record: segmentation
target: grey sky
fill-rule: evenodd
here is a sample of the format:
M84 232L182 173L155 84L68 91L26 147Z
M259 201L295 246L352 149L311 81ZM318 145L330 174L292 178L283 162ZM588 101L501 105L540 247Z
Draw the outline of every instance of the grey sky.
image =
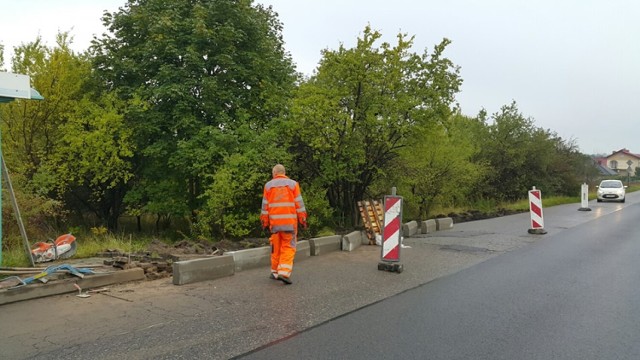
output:
M415 35L414 51L431 50L444 36L453 41L444 54L461 67L462 91L457 97L464 114L475 116L482 107L492 114L515 99L522 114L534 119L536 126L554 131L565 140L574 139L583 153L607 153L624 148L640 154L640 1L632 0L548 0L528 1L506 0L454 0L448 1L390 0L257 0L259 4L272 5L284 27L285 44L300 72L311 74L320 59L320 51L325 48L335 49L341 43L351 47L367 24L382 32L386 41L393 42L398 32ZM45 41L52 45L56 30L72 30L77 49L86 49L93 33L102 33L100 17L103 9L114 10L124 4L125 0L37 0L23 1L1 0L3 8L0 18L0 42L9 47L33 40L39 31Z

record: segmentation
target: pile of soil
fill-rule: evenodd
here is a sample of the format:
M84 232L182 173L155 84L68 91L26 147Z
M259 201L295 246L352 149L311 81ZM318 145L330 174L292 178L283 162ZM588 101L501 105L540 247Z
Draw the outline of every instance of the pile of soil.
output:
M148 253L162 257L174 255L222 255L226 252L266 246L269 244L268 239L254 238L250 238L239 241L222 240L217 242L197 241L183 240L174 244L170 244L157 240L152 241L147 248Z
M205 241L195 241L183 240L174 244L170 244L156 239L151 242L147 247L145 251L137 253L126 253L116 249L108 249L98 254L98 256L106 258L103 264L122 269L141 268L145 271L145 275L148 280L152 280L172 276L172 263L180 260L211 256L218 256L230 251L235 251L244 249L260 247L268 245L268 239L255 238L251 238L236 242L225 240L213 243Z

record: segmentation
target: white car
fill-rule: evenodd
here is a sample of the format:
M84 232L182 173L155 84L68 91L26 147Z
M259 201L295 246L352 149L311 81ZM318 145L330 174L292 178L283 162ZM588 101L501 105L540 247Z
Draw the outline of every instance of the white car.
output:
M600 202L609 200L614 201L625 202L625 195L627 186L623 185L622 181L618 180L603 180L597 188L597 202Z

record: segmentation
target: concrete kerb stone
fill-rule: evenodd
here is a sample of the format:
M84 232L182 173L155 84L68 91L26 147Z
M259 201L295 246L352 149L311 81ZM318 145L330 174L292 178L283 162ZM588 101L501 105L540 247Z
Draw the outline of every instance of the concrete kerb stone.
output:
M421 222L421 233L424 234L428 234L437 231L437 224L435 220L434 219L430 219Z
M321 254L326 252L337 251L341 250L342 239L342 235L332 235L334 236L329 236L311 239L309 241L311 248L311 256L317 256Z
M418 225L417 221L411 221L402 225L402 233L404 237L410 237L418 233Z
M174 262L173 265L173 285L183 285L202 281L211 280L232 275L235 273L235 266L234 257L230 255L223 255L214 257Z
M445 217L447 218L436 218L437 230L439 231L444 230L448 230L453 228L453 219L449 217Z
M271 263L271 246L265 246L263 247L225 252L225 255L232 255L235 266L234 268L235 272L251 269L259 267L269 268ZM310 245L308 240L299 240L296 245L296 250L295 261L300 261L310 257Z
M294 260L297 261L303 260L309 258L311 255L311 249L310 240L300 240L297 242L296 249L297 247L296 252Z
M271 250L269 246L226 252L223 254L232 256L235 267L235 272L237 272L258 267L263 267L267 268L270 267Z
M49 282L45 284L31 284L15 289L4 289L0 290L0 305L20 301L74 292L79 292L73 285L75 283L84 290L115 284L132 281L145 280L144 270L140 267L126 270L120 270L108 273L87 275L83 278L71 278Z
M364 231L354 231L348 234L347 234L342 237L342 245L341 250L346 251L353 251L357 248L361 246L364 242L368 242L369 240Z

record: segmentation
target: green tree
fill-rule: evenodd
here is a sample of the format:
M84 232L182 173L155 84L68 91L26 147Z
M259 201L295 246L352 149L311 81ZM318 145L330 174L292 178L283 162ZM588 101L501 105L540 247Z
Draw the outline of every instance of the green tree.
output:
M503 106L500 111L492 115L492 123L488 123L484 111L479 116L479 121L485 125L476 140L483 146L474 161L487 163L490 169L485 183L479 185L477 193L482 198L488 198L500 201L508 201L520 199L526 196L528 190L535 186L550 195L574 195L579 193L579 185L585 175L585 158L577 149L576 145L561 138L555 132L535 126L533 119L526 117L519 112L516 102Z
M89 74L89 63L80 56L75 55L69 48L71 38L66 32L58 35L56 48L47 48L38 36L35 41L17 47L12 62L12 72L29 75L33 86L45 97L46 101L16 101L1 107L3 124L3 147L6 151L5 157L12 170L24 174L27 181L32 181L40 170L41 164L46 163L57 148L57 143L62 134L60 127L65 121L75 102L81 95L84 78Z
M350 226L357 221L356 202L364 198L369 186L389 168L398 157L401 149L410 143L414 131L446 122L451 112L455 94L461 83L457 68L442 54L449 43L446 39L435 47L433 53L416 54L410 51L414 39L399 33L395 47L385 42L378 45L382 34L367 27L354 48L348 49L341 45L337 50L325 50L316 74L301 84L292 109L294 124L291 130L291 148L303 177L310 180L319 188L327 189L327 198L335 214L337 225Z
M255 232L260 223L259 218L262 199L262 192L264 184L271 178L271 168L278 162L289 163L291 157L283 147L274 147L271 140L278 137L277 127L256 135L253 131L246 129L242 132L247 139L240 151L227 156L217 172L211 175L210 183L201 198L205 201L200 217L200 221L196 224L198 234L213 234L226 238L239 238L244 237Z
M113 96L103 95L99 97L84 97L76 103L75 109L61 128L63 134L60 140L59 148L47 166L47 174L54 174L59 180L59 192L65 195L67 203L82 211L89 211L110 229L117 229L119 216L124 212L123 202L128 182L132 176L131 160L134 150L131 138L131 131L123 121L122 110L124 104Z
M456 114L451 116L447 126L435 125L425 131L415 132L413 144L401 150L401 156L394 167L389 176L385 177L383 189L387 189L396 185L399 193L405 198L404 212L407 219L428 219L434 208L446 206L455 206L459 204L467 204L471 193L477 184L483 180L486 175L486 167L481 163L475 163L471 161L480 148L473 141L474 133L469 129L476 125L475 121L460 114Z
M130 164L128 160L131 156L130 130L123 126L121 113L123 106L113 97L101 97L93 85L91 63L85 54L77 54L70 50L72 39L68 33L59 33L55 46L51 48L44 46L39 37L33 42L17 48L15 57L12 62L12 69L16 72L30 75L33 85L45 96L45 101L16 101L3 108L3 146L10 169L26 180L24 188L36 195L58 201L63 200L67 210L72 210L82 218L88 210L93 212L100 221L115 229L124 194L122 190L130 176Z
M491 169L486 186L481 187L485 197L501 200L513 200L521 198L532 185L527 177L527 167L531 165L532 155L526 151L529 146L534 127L532 119L524 117L519 111L515 102L507 106L503 106L500 111L492 116L493 123L487 125L485 136L481 141L486 145L482 147L480 157L489 164Z
M105 14L103 21L112 34L94 40L92 50L96 70L106 85L121 98L132 101L125 113L126 124L132 129L137 151L134 156L135 179L133 188L127 197L132 209L167 216L190 216L194 224L204 208L219 209L225 204L211 204L217 197L205 196L210 187L229 177L229 169L224 162L236 163L250 137L243 135L250 130L254 136L270 126L270 122L281 114L293 88L296 77L289 55L284 51L280 24L272 10L258 5L254 6L250 0L200 0L188 1L150 0L144 1L130 0L119 11ZM246 199L233 199L233 203L248 207ZM246 193L240 191L228 195L246 197ZM242 175L250 178L252 169ZM253 212L260 205L252 202Z

